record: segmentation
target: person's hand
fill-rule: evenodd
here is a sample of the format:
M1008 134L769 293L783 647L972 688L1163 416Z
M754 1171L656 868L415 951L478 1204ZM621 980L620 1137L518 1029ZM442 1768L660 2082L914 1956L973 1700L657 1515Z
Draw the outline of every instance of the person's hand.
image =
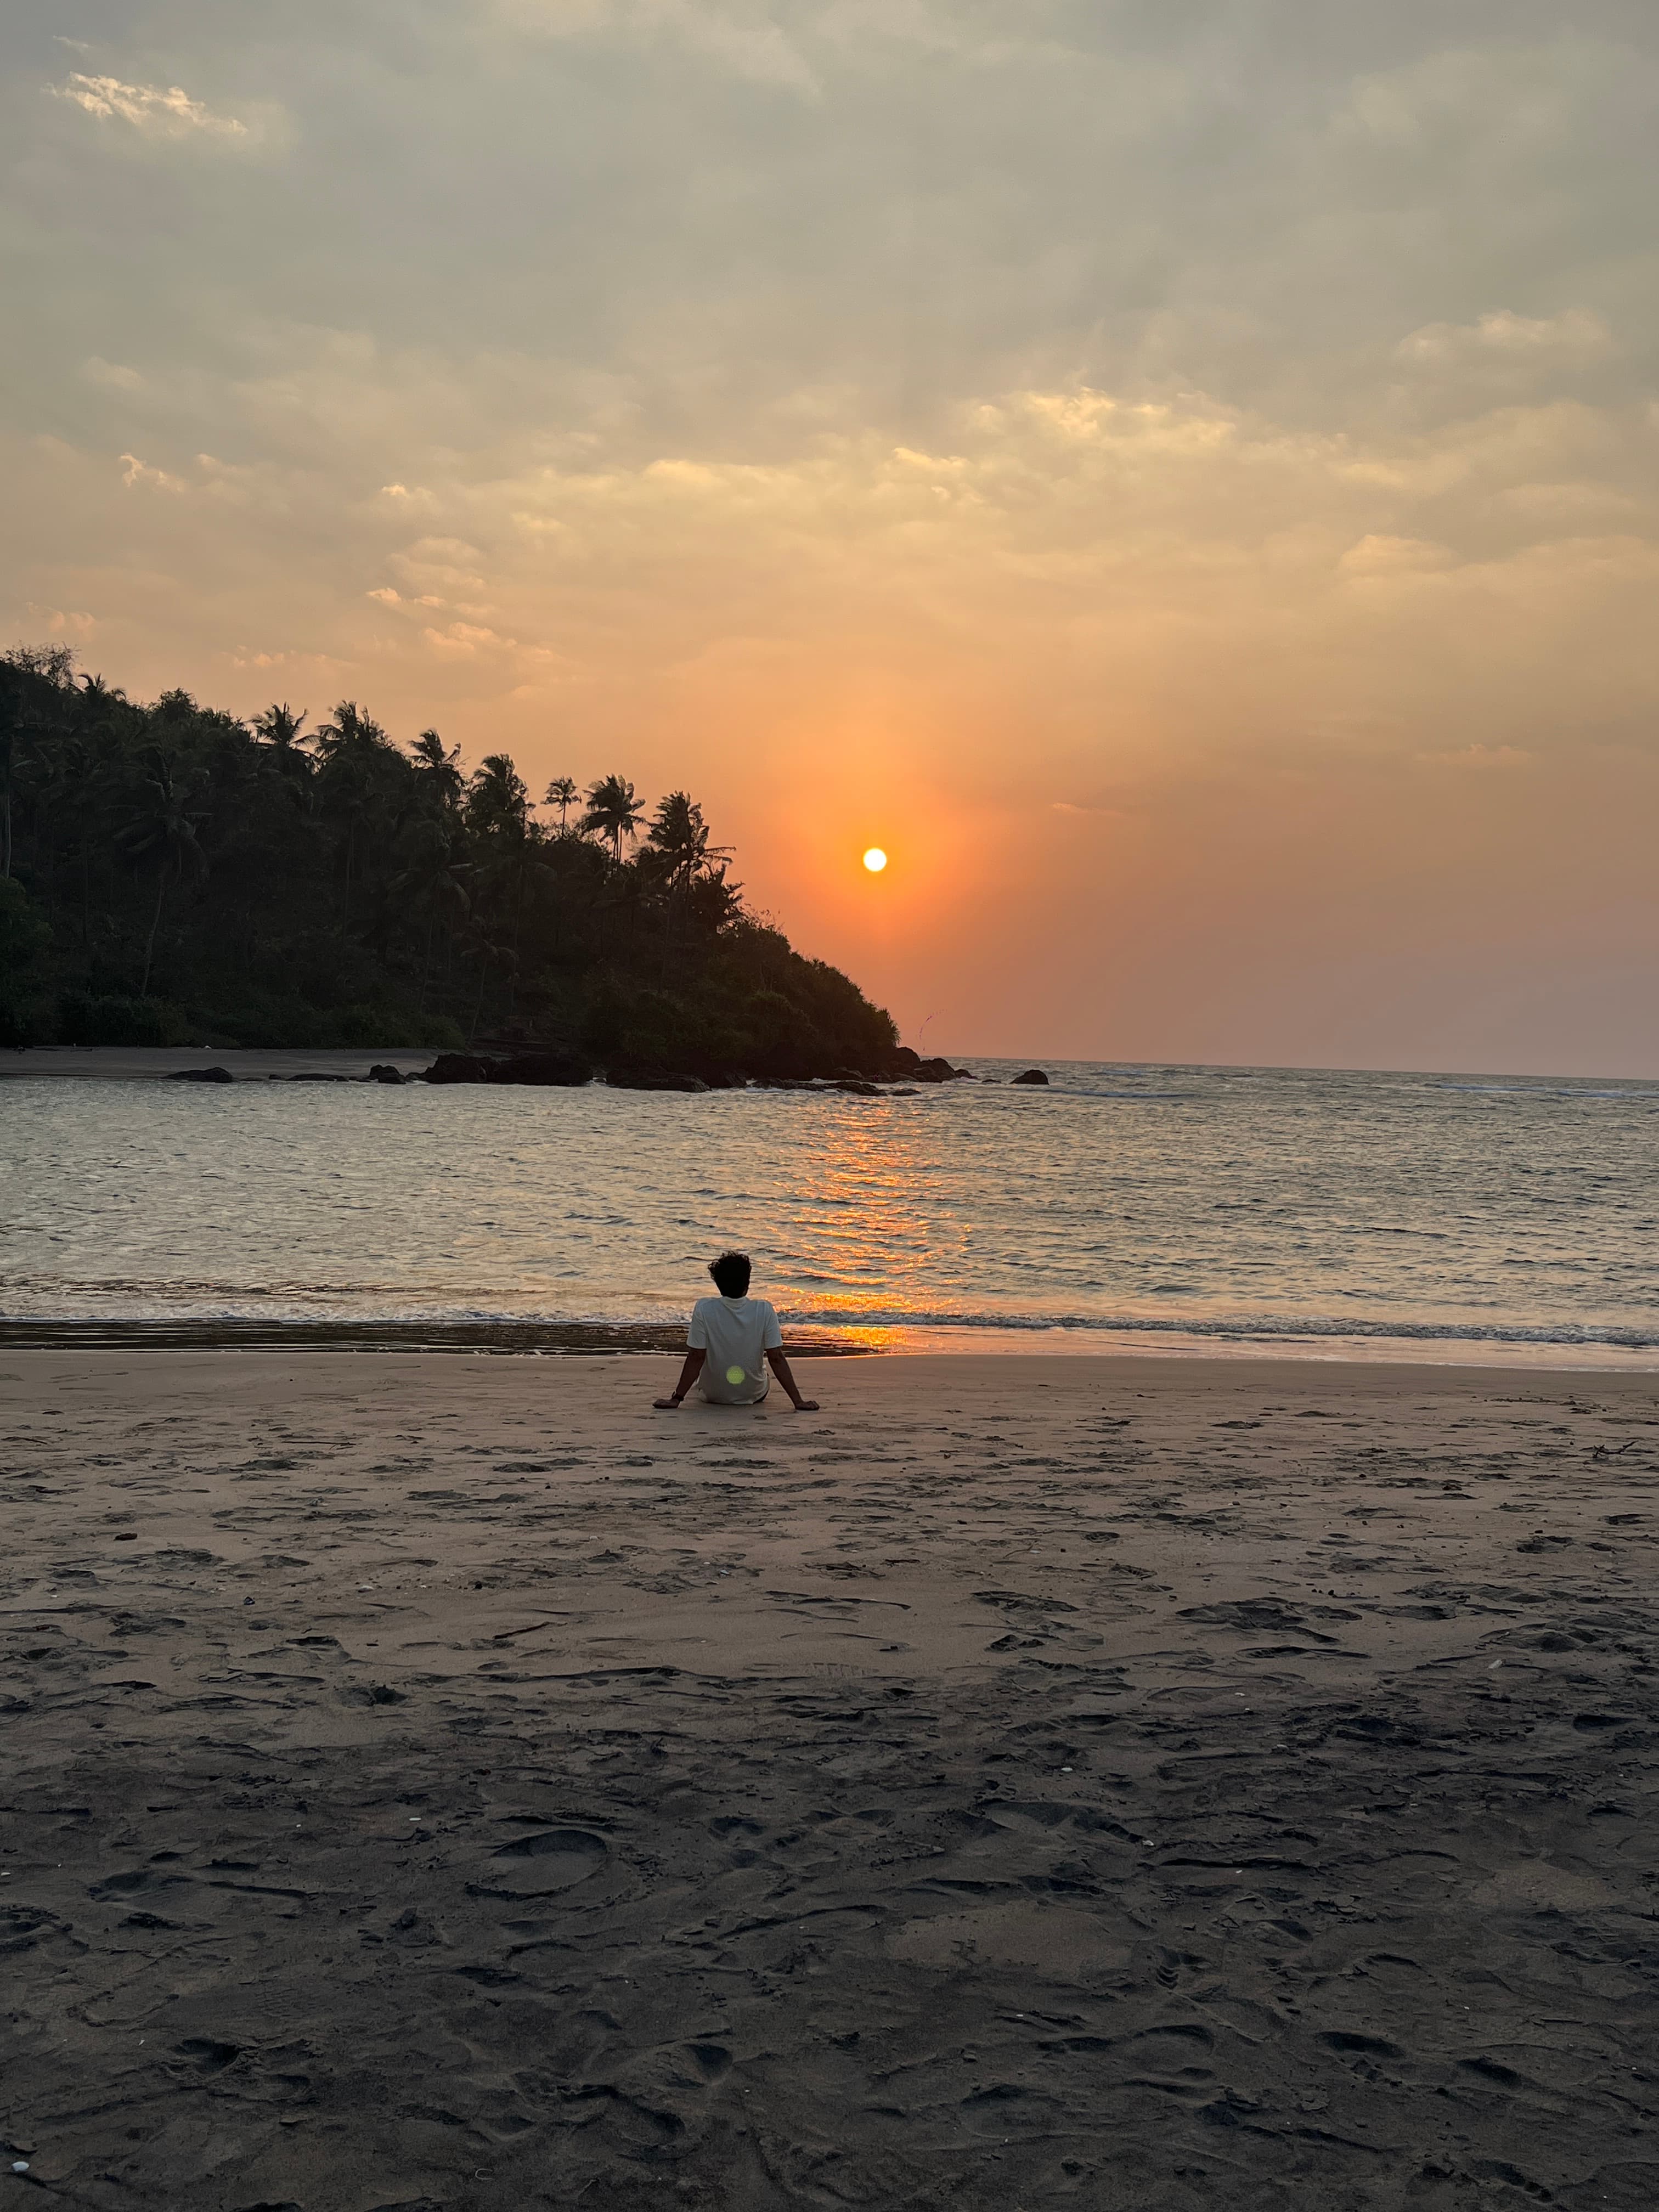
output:
M656 1399L653 1402L654 1408L658 1410L678 1410L682 1401L677 1395Z
M806 1413L820 1411L819 1401L802 1399L799 1399L794 1401L794 1411Z

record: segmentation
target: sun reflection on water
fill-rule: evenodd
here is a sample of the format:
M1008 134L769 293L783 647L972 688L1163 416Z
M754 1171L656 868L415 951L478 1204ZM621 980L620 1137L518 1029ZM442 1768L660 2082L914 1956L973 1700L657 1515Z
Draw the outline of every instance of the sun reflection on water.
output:
M800 1265L784 1264L791 1278L827 1317L842 1312L860 1313L873 1304L897 1314L931 1310L932 1301L916 1279L929 1261L966 1243L938 1218L937 1188L928 1174L929 1162L918 1156L915 1123L898 1115L847 1115L827 1119L808 1158L810 1168L798 1197L794 1224L803 1248Z

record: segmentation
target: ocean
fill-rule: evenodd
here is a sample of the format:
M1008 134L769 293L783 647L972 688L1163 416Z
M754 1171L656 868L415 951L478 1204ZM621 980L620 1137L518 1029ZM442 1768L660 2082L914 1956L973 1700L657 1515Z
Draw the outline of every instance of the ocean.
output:
M878 1098L750 1091L692 1095L496 1088L13 1079L0 1085L0 1315L8 1342L139 1340L381 1342L545 1349L667 1344L721 1246L741 1246L799 1343L823 1349L1102 1350L1659 1366L1659 1083L1048 1062L1049 1090L1008 1087L1023 1062L966 1061L981 1079Z

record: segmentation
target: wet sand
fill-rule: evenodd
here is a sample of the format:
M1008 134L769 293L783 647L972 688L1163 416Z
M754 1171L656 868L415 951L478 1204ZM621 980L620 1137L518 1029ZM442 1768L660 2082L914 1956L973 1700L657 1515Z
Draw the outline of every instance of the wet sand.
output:
M155 1352L0 1355L0 1710L6 1755L0 1912L6 2044L0 2134L52 2202L209 2212L563 2206L1123 2208L1123 2212L1640 2208L1659 2202L1654 1721L1659 1377L1115 1359L949 1358L813 1363L824 1413L649 1410L667 1360Z

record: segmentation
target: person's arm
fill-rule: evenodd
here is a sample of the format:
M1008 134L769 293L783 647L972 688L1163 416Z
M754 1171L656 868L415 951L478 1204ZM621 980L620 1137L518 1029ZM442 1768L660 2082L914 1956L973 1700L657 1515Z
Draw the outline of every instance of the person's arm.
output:
M704 1364L707 1354L702 1348L687 1349L680 1374L672 1395L653 1401L654 1408L661 1410L676 1410L694 1383Z
M805 1412L819 1410L818 1401L804 1399L800 1395L785 1352L780 1348L768 1348L766 1354L768 1361L796 1410Z

